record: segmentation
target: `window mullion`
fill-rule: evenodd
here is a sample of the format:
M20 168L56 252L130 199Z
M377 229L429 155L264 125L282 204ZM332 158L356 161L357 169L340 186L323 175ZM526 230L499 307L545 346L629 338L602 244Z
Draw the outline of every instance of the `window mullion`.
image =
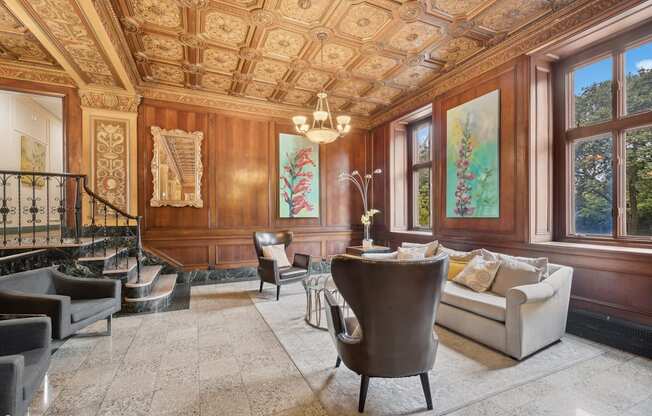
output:
M613 228L614 238L620 238L626 236L626 228L625 207L626 203L625 192L625 156L624 133L621 129L613 132L614 142L614 153L613 164L614 177L613 196L613 220L614 226Z

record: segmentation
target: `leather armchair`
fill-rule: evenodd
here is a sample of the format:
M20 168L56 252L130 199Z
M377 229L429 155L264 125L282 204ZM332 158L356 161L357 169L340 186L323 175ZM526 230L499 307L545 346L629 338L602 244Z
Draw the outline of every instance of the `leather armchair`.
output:
M356 316L345 319L340 307L330 292L325 291L329 331L338 351L337 368L342 361L350 369L361 375L359 412L363 412L370 377L386 378L420 376L428 410L432 408L428 371L433 368L438 341L433 329L436 313L448 271L448 257L444 255L416 261L375 260L346 255L341 255L334 258L331 265L332 277L340 293Z
M258 259L258 274L261 280L260 285L260 292L262 292L264 282L276 285L277 291L276 298L278 301L280 294L280 288L282 285L300 281L309 275L311 266L311 256L307 254L295 253L292 265L291 267L279 267L275 260L263 257L263 247L269 245L275 245L282 244L287 248L291 244L294 234L290 231L280 231L278 232L254 232L253 237L254 245Z
M51 327L50 318L43 316L36 316L20 317L19 315L5 316L0 315L0 368L0 415L22 416L26 414L30 403L35 393L39 387L49 367L51 343Z
M0 313L35 314L41 314L49 316L52 322L52 336L57 339L63 339L73 334L77 331L99 320L107 319L107 328L109 335L111 331L111 319L113 314L121 309L121 283L117 280L93 278L74 278L59 272L53 267L47 267L4 276L0 280Z

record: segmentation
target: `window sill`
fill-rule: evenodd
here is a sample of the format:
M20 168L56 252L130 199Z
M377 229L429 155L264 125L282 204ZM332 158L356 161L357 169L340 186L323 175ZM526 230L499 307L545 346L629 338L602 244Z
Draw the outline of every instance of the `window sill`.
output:
M420 235L418 236L433 236L433 233L430 231L409 230L391 230L392 233L397 234Z
M558 242L554 241L552 242L536 242L530 243L531 246L536 247L544 248L548 247L577 249L590 251L611 253L652 255L652 248L631 247L608 245L584 243L564 242Z

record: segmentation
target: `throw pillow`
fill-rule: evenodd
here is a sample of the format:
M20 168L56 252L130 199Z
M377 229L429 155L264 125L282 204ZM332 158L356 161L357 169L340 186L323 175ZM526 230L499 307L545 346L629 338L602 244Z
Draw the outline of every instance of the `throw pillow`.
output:
M397 257L398 260L421 260L425 258L426 248L424 247L415 247L409 248L403 247L399 247L397 251L398 254Z
M432 257L436 255L439 244L437 240L436 240L429 243L423 244L419 243L403 242L401 246L406 248L421 247L425 247L426 249L425 253L425 257Z
M490 288L494 280L501 263L499 260L491 260L487 259L481 255L478 255L469 262L462 272L457 275L453 280L455 282L466 286L477 292L484 292Z
M440 244L438 245L437 254L448 254L449 258L449 270L447 278L452 281L467 265L473 258L479 255L481 256L488 257L492 254L487 251L482 249L478 249L467 252L450 249Z
M396 260L398 255L398 252L394 251L395 252L387 253L363 253L362 256L364 258L374 260Z
M276 260L278 268L288 267L292 266L290 262L285 251L285 248L283 244L277 245L268 245L263 247L263 257Z
M536 268L539 275L539 281L541 281L547 277L548 277L548 258L543 257L539 258L517 257L499 253L491 253L494 255L501 261L514 260L529 264Z
M501 263L490 291L504 297L505 297L508 290L514 287L518 286L538 283L540 278L539 270L530 264L517 260L514 258L504 258Z

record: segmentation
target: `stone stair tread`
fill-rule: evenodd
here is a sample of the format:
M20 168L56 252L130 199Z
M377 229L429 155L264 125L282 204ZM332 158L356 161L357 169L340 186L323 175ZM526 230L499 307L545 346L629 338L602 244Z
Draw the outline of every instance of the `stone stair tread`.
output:
M158 265L149 265L147 266L141 266L140 271L140 282L138 282L138 275L131 276L125 286L132 288L146 286L152 284L155 280L157 276L160 272L164 266Z
M136 266L136 261L137 261L136 257L128 257L128 268L127 265L127 259L121 261L117 268L112 268L104 269L103 274L107 275L125 273L132 271Z
M82 262L99 261L105 261L115 256L116 255L115 248L107 248L107 252L106 256L102 254L94 256L83 256L78 258L78 261ZM118 249L118 256L128 249L125 247ZM103 253L103 250L98 250L102 253Z
M139 298L125 298L124 301L127 302L143 302L155 300L163 298L172 294L176 283L177 278L177 274L167 274L165 275L161 275L152 290L151 295Z
M17 241L12 240L7 242L7 245L3 245L0 241L0 249L6 250L23 249L39 249L62 248L77 248L89 246L93 244L97 244L105 240L105 238L96 238L94 241L90 238L80 238L80 242L76 243L73 238L66 238L62 244L58 238L52 237L50 241L46 242L43 238L39 238L34 244L31 240L31 237L26 230L23 235L22 241L19 245ZM13 235L7 237L15 237Z

